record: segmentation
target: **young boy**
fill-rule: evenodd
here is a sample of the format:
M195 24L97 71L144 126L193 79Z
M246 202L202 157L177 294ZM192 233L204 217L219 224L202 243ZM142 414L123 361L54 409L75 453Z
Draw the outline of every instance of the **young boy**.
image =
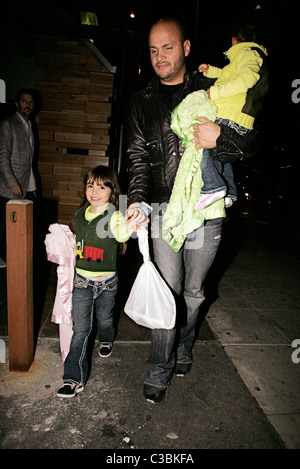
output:
M268 52L262 44L260 13L259 9L244 14L233 28L232 41L232 47L227 51L226 55L230 63L222 69L206 64L201 64L198 69L208 78L217 78L213 85L207 91L209 97L213 100L217 107L217 123L229 126L242 135L253 129L255 118L262 107L261 101L268 89L268 73L265 61ZM237 197L236 188L234 183L232 167L230 163L223 164L209 157L209 150L204 150L201 165L202 175L210 175L209 180L206 176L202 179L204 183L201 191L201 195L194 208L199 210L204 208L219 199L225 197L225 205L230 207Z

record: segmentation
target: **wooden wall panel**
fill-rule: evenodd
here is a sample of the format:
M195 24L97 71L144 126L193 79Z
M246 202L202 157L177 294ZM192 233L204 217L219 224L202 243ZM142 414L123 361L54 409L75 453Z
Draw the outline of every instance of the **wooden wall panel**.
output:
M43 197L58 200L58 223L72 225L74 216L82 200L83 194L82 184L85 173L90 169L98 165L109 165L110 126L114 76L99 61L87 45L81 40L39 35L36 39L36 88L41 93L43 105L38 117L38 124L40 143L39 170L43 189Z

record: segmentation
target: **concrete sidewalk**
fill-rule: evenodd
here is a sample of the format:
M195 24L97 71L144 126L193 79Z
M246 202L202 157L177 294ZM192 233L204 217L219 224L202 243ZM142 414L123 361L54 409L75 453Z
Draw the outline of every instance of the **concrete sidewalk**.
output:
M166 397L160 404L154 405L145 401L142 394L143 380L149 344L142 342L116 342L112 356L102 361L95 350L93 354L91 375L84 392L73 399L58 399L55 393L61 384L62 366L59 354L57 339L44 338L39 340L34 364L27 374L4 373L1 378L1 403L2 449L106 449L110 450L133 449L187 450L196 449L277 449L284 448L283 442L255 400L251 395L219 342L199 342L195 345L193 370L185 379L173 377Z
M207 316L207 320L248 389L285 443L288 448L300 448L300 292L299 288L300 270L300 262L260 243L253 240L247 240L228 270L224 275L219 286L219 297L211 307Z
M299 259L252 236L240 236L241 231L231 227L222 247L222 251L210 274L218 282L218 294L212 291L208 294L214 299L202 324L194 349L194 362L191 372L185 378L173 377L165 399L159 404L153 405L145 401L142 394L145 365L149 350L149 331L135 324L122 312L112 356L104 360L98 356L96 344L93 351L91 374L84 392L73 399L63 400L56 397L56 391L61 384L62 366L59 350L58 326L49 321L55 293L55 277L49 282L34 363L28 373L9 373L8 363L0 364L1 380L0 396L1 400L1 444L3 449L72 449L141 450L260 449L300 448L300 363L294 363L300 355L291 343L300 337ZM2 336L5 342L8 350L8 337Z

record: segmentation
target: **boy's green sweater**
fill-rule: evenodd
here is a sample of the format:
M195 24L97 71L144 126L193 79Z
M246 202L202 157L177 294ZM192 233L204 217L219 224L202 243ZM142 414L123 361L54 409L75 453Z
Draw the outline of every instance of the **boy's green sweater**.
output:
M76 236L76 269L93 273L104 273L115 272L117 269L117 263L119 243L115 238L111 230L111 220L117 212L108 209L97 216L89 220L86 215L86 211L80 209L76 214L74 228Z

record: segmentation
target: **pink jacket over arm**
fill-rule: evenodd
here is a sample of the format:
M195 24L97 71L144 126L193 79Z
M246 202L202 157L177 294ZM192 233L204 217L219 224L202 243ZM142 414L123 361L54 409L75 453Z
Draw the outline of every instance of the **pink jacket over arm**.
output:
M72 318L72 296L74 275L75 257L76 240L75 236L67 225L57 224L51 224L49 228L50 233L46 235L45 242L47 255L47 259L52 262L58 264L57 271L57 284L56 295L51 318L51 321L60 325L60 343L63 362L69 351L69 346L73 331L72 330L73 323Z

